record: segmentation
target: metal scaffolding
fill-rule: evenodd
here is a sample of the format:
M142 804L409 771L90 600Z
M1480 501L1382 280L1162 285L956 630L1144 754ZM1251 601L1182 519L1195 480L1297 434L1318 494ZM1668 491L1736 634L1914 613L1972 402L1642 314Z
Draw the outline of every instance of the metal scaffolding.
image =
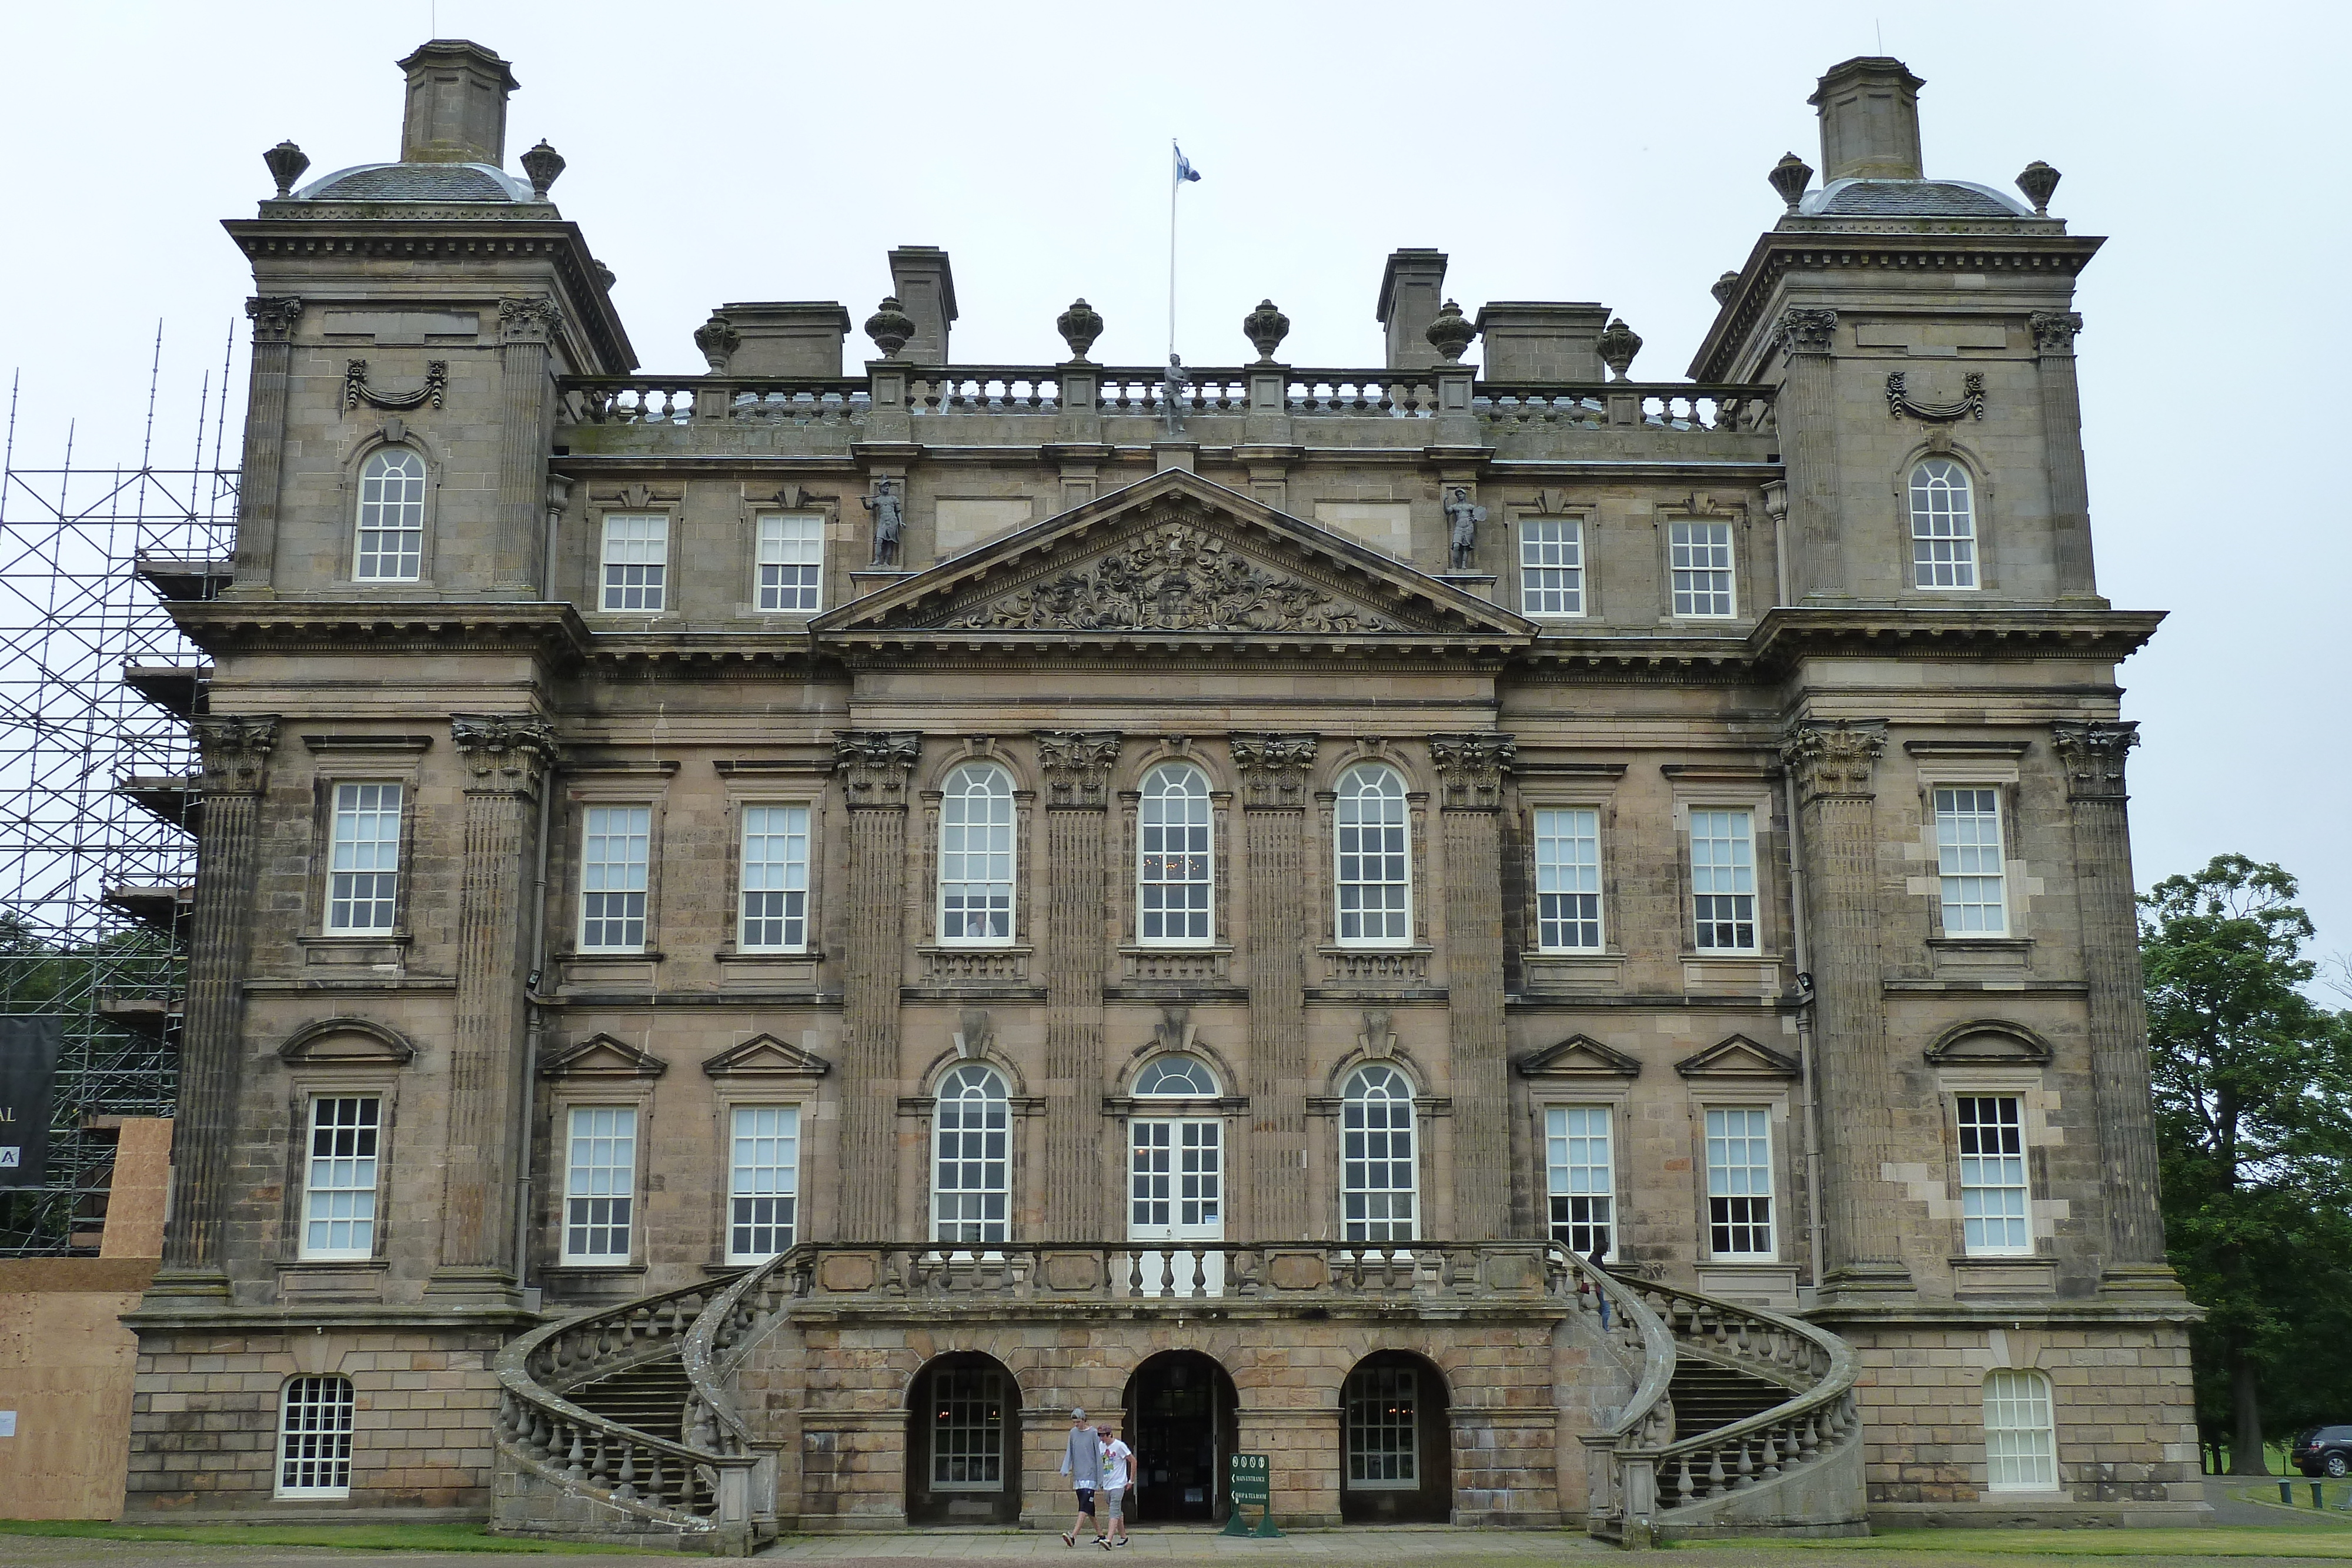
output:
M70 427L60 466L19 466L16 446L17 387L12 383L5 455L0 455L0 1011L60 1014L64 1036L52 1110L47 1186L0 1191L0 1257L87 1252L98 1246L121 1120L173 1113L198 804L190 720L204 712L208 669L169 617L166 600L213 597L226 583L233 539L237 472L222 465L229 364L205 379L188 466L156 466L155 400L163 341L159 328L142 451L136 466L78 465Z

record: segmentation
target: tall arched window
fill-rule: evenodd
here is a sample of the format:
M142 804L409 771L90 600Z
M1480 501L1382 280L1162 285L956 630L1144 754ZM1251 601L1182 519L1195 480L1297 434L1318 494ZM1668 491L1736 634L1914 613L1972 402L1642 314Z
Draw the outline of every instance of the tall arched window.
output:
M1009 1103L1004 1080L992 1069L975 1062L957 1067L940 1085L935 1105L932 1207L934 1239L967 1245L1001 1243L1008 1239L1009 1170Z
M421 577L426 469L418 453L404 446L386 446L369 455L362 470L353 579L362 581L415 581Z
M1983 1388L1989 1490L2053 1490L2059 1485L2054 1454L2054 1427L2050 1384L2044 1375L2032 1370L1998 1369L1988 1373Z
M1342 1190L1345 1240L1386 1243L1409 1240L1415 1235L1417 1186L1412 1087L1402 1072L1384 1063L1360 1068L1347 1082L1342 1097Z
M1211 805L1208 780L1201 769L1189 764L1172 763L1154 768L1144 779L1140 794L1138 850L1138 932L1139 943L1148 946L1205 946L1213 939Z
M1908 486L1916 588L1937 590L1972 590L1979 587L1976 537L1971 486L1965 468L1948 458L1928 458L1915 465Z
M1337 792L1335 834L1338 941L1343 946L1393 946L1408 944L1411 926L1409 835L1405 786L1399 773L1386 766L1366 765L1351 769L1341 777Z
M947 779L941 801L939 883L939 935L940 942L971 945L1009 944L1012 940L1014 873L1013 805L1010 778L1003 768L984 763L960 767Z

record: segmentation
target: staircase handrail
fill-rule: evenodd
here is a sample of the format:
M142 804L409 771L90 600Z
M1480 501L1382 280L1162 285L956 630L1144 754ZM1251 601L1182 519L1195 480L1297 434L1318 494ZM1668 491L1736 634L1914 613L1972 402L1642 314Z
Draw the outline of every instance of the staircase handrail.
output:
M761 1330L781 1314L782 1306L770 1287L778 1270L803 1248L796 1247L769 1258L735 1277L693 1322L681 1349L681 1363L693 1392L686 1415L686 1427L716 1451L740 1455L752 1452L753 1435L733 1403L726 1385L761 1336ZM746 1314L745 1301L756 1292L760 1305ZM707 1412L709 1427L696 1416Z
M1633 1286L1563 1245L1555 1243L1550 1249L1555 1267L1563 1268L1591 1289L1574 1291L1575 1301L1591 1315L1598 1316L1599 1300L1605 1299L1613 1310L1609 1328L1595 1331L1641 1358L1642 1373L1634 1391L1606 1432L1613 1447L1654 1433L1662 1422L1664 1432L1672 1431L1671 1382L1676 1365L1676 1347L1671 1331Z

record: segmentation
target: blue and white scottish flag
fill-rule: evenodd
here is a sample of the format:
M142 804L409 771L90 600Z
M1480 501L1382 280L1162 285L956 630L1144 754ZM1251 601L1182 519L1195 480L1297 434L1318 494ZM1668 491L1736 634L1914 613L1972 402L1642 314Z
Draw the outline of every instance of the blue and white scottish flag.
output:
M1175 174L1178 182L1198 182L1202 178L1181 152L1181 146L1174 146L1175 166Z

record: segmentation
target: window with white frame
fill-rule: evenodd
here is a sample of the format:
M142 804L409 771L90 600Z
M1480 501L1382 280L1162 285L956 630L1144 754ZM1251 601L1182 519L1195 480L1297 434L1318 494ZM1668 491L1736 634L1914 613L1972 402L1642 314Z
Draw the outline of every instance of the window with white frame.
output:
M1614 1251L1612 1111L1607 1106L1548 1107L1544 1112L1549 1219L1551 1238L1588 1259L1598 1249L1604 1259Z
M1009 1103L1005 1082L994 1071L975 1062L958 1067L940 1084L935 1103L932 1200L933 1239L968 1246L1008 1240L1009 1169Z
M1144 946L1204 946L1213 938L1211 803L1207 776L1190 764L1168 764L1153 768L1143 779L1139 808L1138 937Z
M1695 946L1698 951L1751 952L1757 950L1757 901L1752 811L1746 809L1693 809L1688 812Z
M580 1106L570 1109L568 1120L564 1228L561 1260L567 1265L625 1265L631 1259L637 1114L633 1107Z
M300 1256L306 1260L360 1260L373 1257L376 1223L381 1102L376 1096L319 1096L310 1101L310 1142L304 1181L304 1213Z
M609 612L657 612L666 607L668 517L655 515L607 515L604 519L601 608Z
M1416 1235L1417 1165L1412 1087L1401 1071L1382 1063L1360 1068L1348 1081L1342 1097L1342 1197L1345 1240L1366 1242L1407 1241Z
M821 608L824 517L815 515L764 514L758 517L756 602L759 611L811 613Z
M1932 590L1973 590L1979 586L1975 522L1970 483L1964 467L1948 458L1930 458L1915 465L1909 482L1909 504L1916 588Z
M2021 1098L2010 1095L1960 1095L1956 1097L1965 1251L1970 1254L2026 1254L2032 1250L2029 1213L2029 1186L2022 1139Z
M397 783L341 783L334 785L330 850L330 882L325 931L333 934L390 932L396 927L398 871L404 787Z
M1706 1111L1706 1151L1711 1253L1716 1258L1769 1258L1776 1255L1772 1216L1773 1185L1769 1109L1760 1107L1731 1107Z
M1192 1057L1171 1055L1154 1058L1140 1070L1134 1080L1132 1091L1136 1097L1214 1098L1220 1092L1218 1079L1207 1063Z
M1003 1374L991 1367L949 1366L936 1369L931 1375L931 1489L938 1491L1002 1491L1004 1483L1005 1401Z
M1732 527L1728 522L1676 521L1668 525L1673 612L1676 617L1719 618L1735 615Z
M1411 928L1408 805L1403 779L1392 768L1369 764L1349 769L1339 781L1335 809L1337 939L1341 946L1393 946L1407 944Z
M1419 1487L1417 1374L1412 1367L1390 1364L1360 1366L1350 1374L1346 1388L1348 1487L1358 1490L1412 1490Z
M362 466L356 528L353 576L359 581L415 581L421 579L426 474L420 454L407 447L389 446L372 454Z
M796 1237L800 1109L795 1106L737 1106L730 1110L729 1263L757 1263L791 1249Z
M1994 936L2006 935L2004 847L1997 788L1937 788L1933 792L1944 935L1950 936Z
M942 944L1007 945L1012 942L1014 870L1014 821L1012 781L1003 768L984 763L959 767L946 780L940 807L939 934Z
M651 810L646 806L591 807L585 813L582 873L582 916L580 946L583 951L636 952L646 946Z
M1546 809L1534 811L1538 911L1538 946L1544 952L1599 951L1602 946L1598 811L1591 809Z
M740 915L738 945L746 951L797 952L805 948L809 867L809 809L804 805L752 805L743 808L740 849Z
M1530 617L1576 617L1584 614L1580 520L1572 518L1524 518L1519 524L1522 612Z
M278 1464L275 1495L281 1498L340 1499L349 1497L355 1412L354 1388L349 1379L331 1375L289 1377L283 1386L278 1427Z
M1984 1387L1984 1415L1989 1491L2052 1490L2058 1487L2051 1386L2045 1375L2032 1370L1997 1369L1987 1374Z

